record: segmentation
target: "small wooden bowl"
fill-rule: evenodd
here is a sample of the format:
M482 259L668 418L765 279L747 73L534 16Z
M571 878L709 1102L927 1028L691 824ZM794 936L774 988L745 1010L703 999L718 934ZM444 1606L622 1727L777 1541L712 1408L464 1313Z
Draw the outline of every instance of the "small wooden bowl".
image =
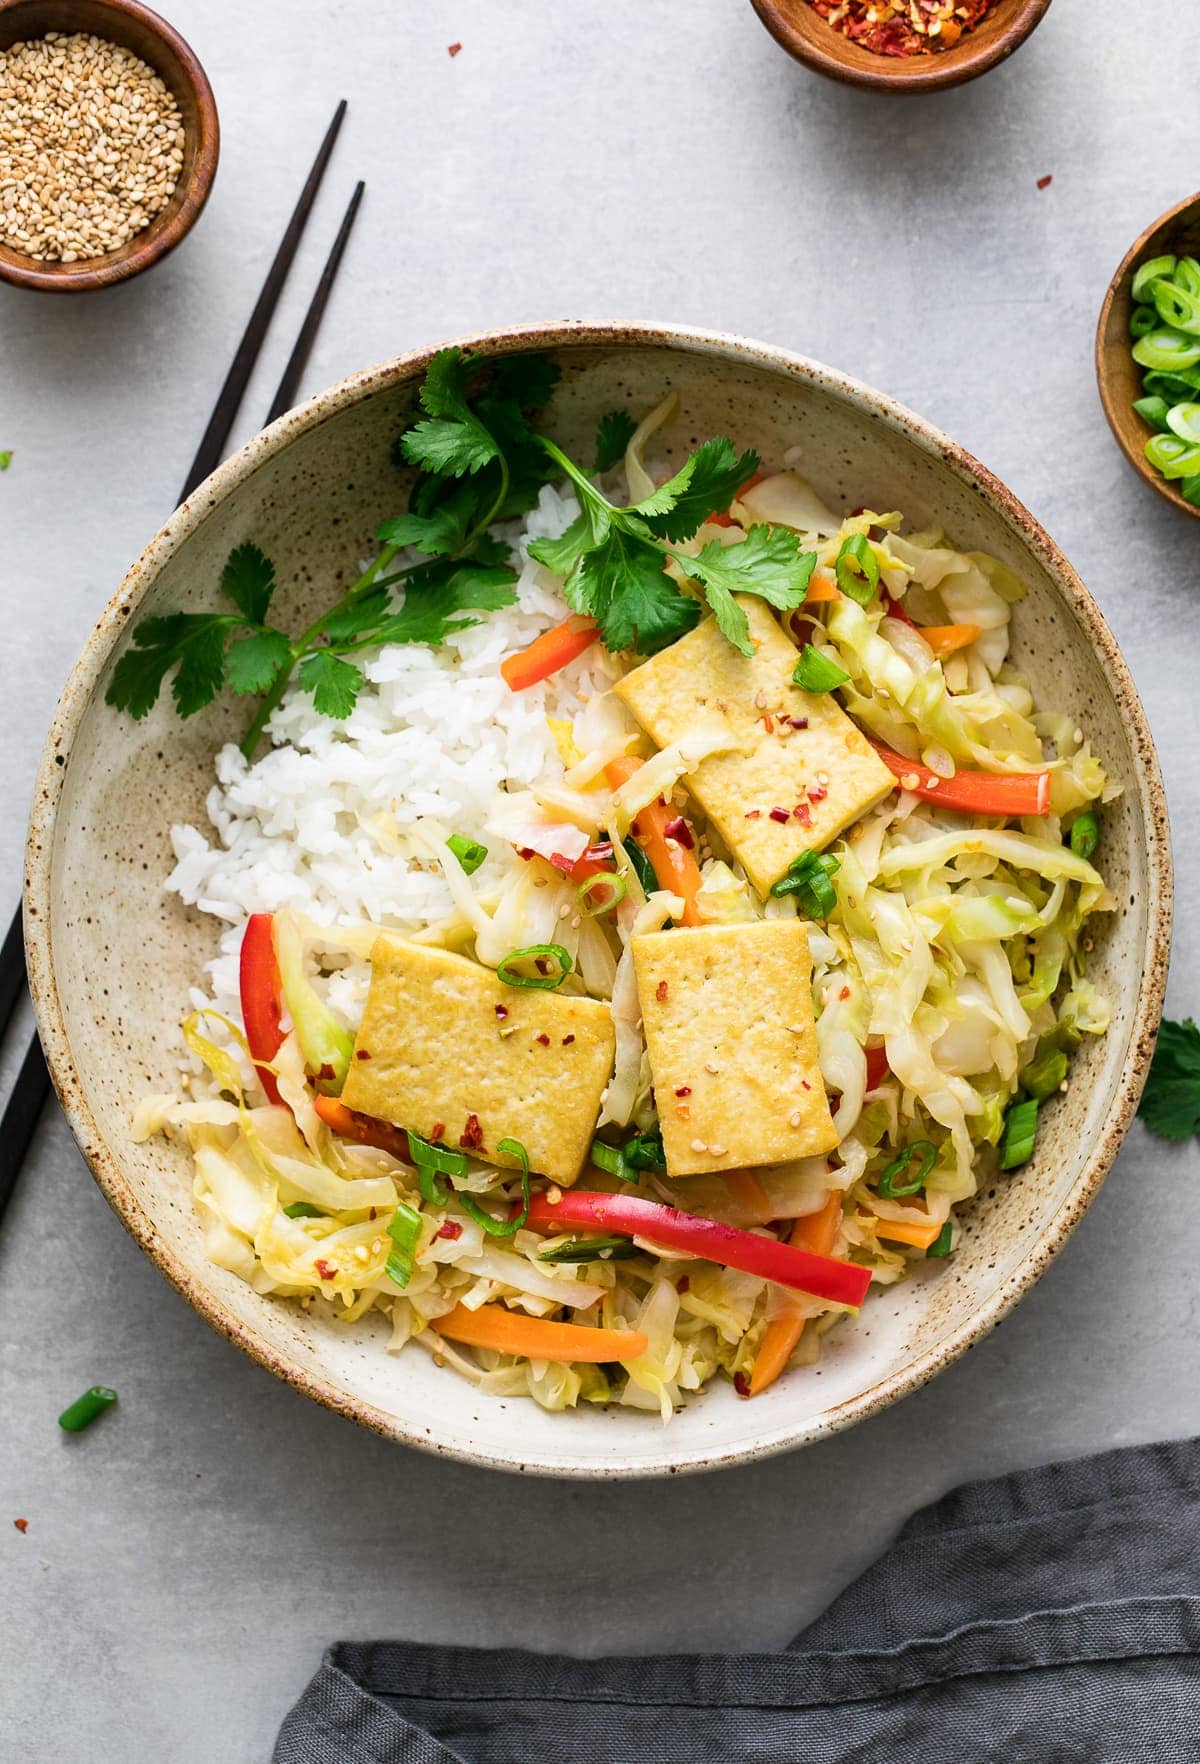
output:
M181 112L185 133L184 157L179 179L168 203L143 230L116 251L73 263L41 262L0 243L0 278L17 286L53 292L82 292L113 285L145 270L173 250L186 235L204 207L216 173L219 153L219 122L212 88L195 54L174 28L138 0L0 0L0 50L54 31L95 35L130 50L156 71L173 94Z
M864 49L833 27L805 0L751 0L757 14L778 43L795 58L822 75L869 90L908 93L928 92L951 87L975 78L1011 55L1035 29L1051 0L1000 0L988 14L951 49L915 57L889 57Z
M1200 509L1184 498L1173 481L1166 480L1145 457L1144 447L1152 431L1131 406L1142 394L1142 370L1132 357L1129 325L1133 305L1131 291L1134 272L1143 260L1165 254L1200 256L1200 194L1189 197L1165 213L1135 241L1111 280L1100 314L1095 345L1096 374L1101 401L1110 428L1130 464L1155 491L1175 507L1195 518L1200 518Z

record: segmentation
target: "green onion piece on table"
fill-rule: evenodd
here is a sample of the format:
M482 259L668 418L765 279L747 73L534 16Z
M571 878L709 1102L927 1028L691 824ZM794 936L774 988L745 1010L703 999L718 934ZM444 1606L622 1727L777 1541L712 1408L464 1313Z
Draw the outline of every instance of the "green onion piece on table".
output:
M458 860L465 874L470 876L483 864L488 854L488 847L464 835L452 834L446 841L447 846Z
M515 988L534 990L556 990L572 970L572 958L566 949L556 944L546 944L528 946L512 951L496 968L497 977L505 984ZM519 964L532 964L537 971L531 974Z
M480 1207L469 1194L459 1191L455 1197L459 1205L475 1223L483 1229L486 1235L494 1237L509 1237L515 1235L525 1224L528 1217L531 1194L528 1155L523 1143L511 1138L504 1138L497 1142L497 1151L517 1159L521 1167L522 1205L519 1213L510 1219L498 1220Z
M831 691L847 683L850 677L838 664L825 656L812 644L807 644L795 666L793 673L793 682L809 693L819 694Z
M849 536L842 545L835 563L835 571L839 588L849 598L862 605L868 604L873 598L878 587L880 576L879 567L869 541L862 533L856 533Z
M1174 255L1161 255L1147 261L1138 267L1132 280L1131 291L1132 300L1136 303L1144 302L1148 297L1150 284L1160 277L1172 275L1176 268L1177 260Z
M584 1264L597 1260L614 1260L627 1259L642 1253L632 1239L621 1237L571 1238L559 1245L539 1251L538 1261L556 1264Z
M921 1192L936 1163L938 1150L929 1140L919 1140L908 1144L880 1175L877 1185L877 1193L884 1198L897 1199L912 1196ZM915 1160L919 1160L919 1168L913 1181L901 1185L900 1180Z
M1039 1103L1036 1098L1028 1097L1012 1104L1007 1112L999 1152L999 1168L1004 1171L1018 1168L1029 1162L1035 1146Z
M1064 1050L1050 1046L1038 1053L1033 1062L1022 1072L1020 1080L1023 1089L1039 1103L1047 1101L1058 1092L1066 1076L1068 1068L1068 1058Z
M1076 855L1086 860L1090 860L1096 850L1099 839L1099 818L1095 810L1087 809L1080 812L1072 823L1068 837L1071 851Z
M600 916L614 910L626 897L627 887L625 879L615 872L596 873L580 884L577 893L578 902L581 913L588 917Z
M938 1259L947 1257L951 1251L953 1228L951 1221L947 1220L935 1240L930 1244L925 1253L927 1259Z
M98 1385L90 1388L58 1416L58 1424L65 1431L74 1433L83 1431L95 1421L98 1416L117 1401L116 1390Z
M413 1274L415 1253L421 1230L421 1217L418 1211L406 1203L399 1202L387 1228L393 1247L388 1256L385 1270L388 1277L401 1289L406 1288Z

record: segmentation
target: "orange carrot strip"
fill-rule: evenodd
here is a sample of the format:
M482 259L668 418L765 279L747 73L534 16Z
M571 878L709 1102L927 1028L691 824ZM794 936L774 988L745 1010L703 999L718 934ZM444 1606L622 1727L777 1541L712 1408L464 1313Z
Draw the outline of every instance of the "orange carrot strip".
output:
M806 1318L789 1308L773 1319L768 1325L754 1362L749 1389L749 1396L755 1396L770 1386L783 1372L802 1335ZM789 1241L792 1245L810 1250L814 1254L830 1256L842 1218L842 1196L840 1191L831 1191L823 1207L815 1213L800 1217L794 1222Z
M674 810L660 798L646 808L639 810L632 829L633 835L650 860L660 887L682 897L685 902L681 922L692 927L701 923L696 901L702 878L693 850L667 837L667 828L678 819ZM605 777L613 789L620 788L645 762L632 756L621 756L605 765Z
M505 659L501 664L500 672L513 692L523 690L555 673L588 649L600 634L594 620L574 615L561 624L542 634L524 649Z
M806 602L830 602L838 600L841 596L840 592L833 581L828 578L814 575L809 582L806 595Z
M897 1221L879 1218L877 1222L877 1235L890 1241L896 1241L924 1249L928 1248L936 1239L942 1230L942 1221Z
M512 1355L548 1361L602 1363L635 1360L648 1351L648 1338L644 1332L615 1330L560 1323L522 1315L499 1305L486 1304L472 1310L459 1303L453 1311L432 1321L432 1328L447 1339Z
M953 810L1001 818L1035 817L1050 814L1050 774L1049 769L1032 773L997 773L961 770L949 778L941 777L922 764L872 742L876 752L896 777L901 787L926 800L936 801Z
M938 657L946 657L968 646L981 635L981 627L968 623L954 625L917 627L921 636Z
M313 1098L316 1112L329 1128L343 1138L383 1150L401 1161L410 1162L410 1151L407 1136L403 1130L377 1118L351 1110L338 1099L319 1094Z

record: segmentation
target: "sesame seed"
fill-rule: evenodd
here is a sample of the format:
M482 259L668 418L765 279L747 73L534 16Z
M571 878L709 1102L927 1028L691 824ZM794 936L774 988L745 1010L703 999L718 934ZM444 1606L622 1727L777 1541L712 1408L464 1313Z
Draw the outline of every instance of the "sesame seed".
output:
M909 791L916 791L920 785L921 780L918 774L910 772L902 775L900 782L903 788Z
M691 1143L691 1150L696 1153L703 1154L707 1152L708 1148L705 1142L695 1138Z
M706 1062L704 1066L705 1072L711 1075L718 1075L720 1068L714 1063L710 1062Z
M716 1157L724 1155L727 1149L722 1145L713 1143L708 1146L708 1151L709 1155Z
M552 1184L547 1188L545 1196L547 1203L554 1206L559 1205L563 1197L562 1194L562 1189L556 1185Z
M803 1116L801 1110L795 1110L789 1117L789 1125L794 1129L799 1128L802 1124Z

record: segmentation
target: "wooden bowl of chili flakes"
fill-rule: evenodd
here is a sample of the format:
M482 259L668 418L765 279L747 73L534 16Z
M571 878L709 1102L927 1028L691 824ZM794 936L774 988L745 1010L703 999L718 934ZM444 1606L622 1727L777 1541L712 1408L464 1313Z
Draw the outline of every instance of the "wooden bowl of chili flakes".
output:
M757 13L776 41L796 59L825 76L866 89L907 93L935 91L975 78L1011 55L1037 27L1051 0L751 0Z

